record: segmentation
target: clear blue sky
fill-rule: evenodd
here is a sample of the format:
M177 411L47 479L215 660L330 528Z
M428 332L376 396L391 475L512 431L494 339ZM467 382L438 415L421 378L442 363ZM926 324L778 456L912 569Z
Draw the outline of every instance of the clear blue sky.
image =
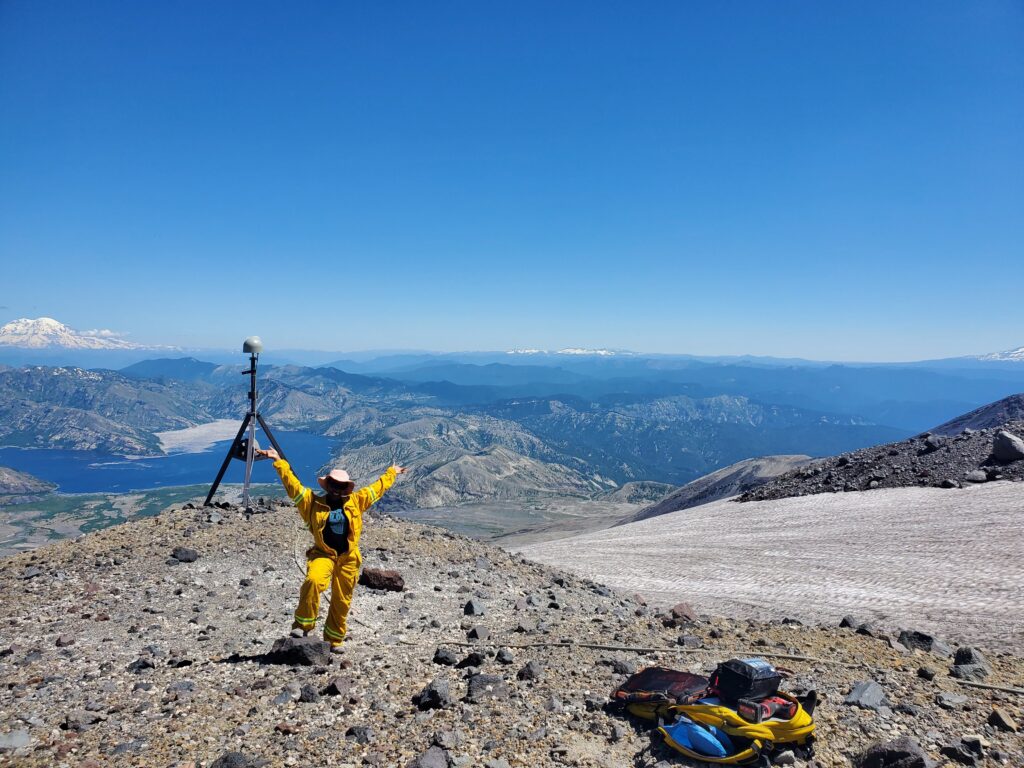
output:
M999 350L1024 343L1024 2L616 2L263 3L3 0L0 11L0 321L48 314L79 328L113 328L140 342L232 347L255 331L271 346L350 350L394 347L451 350L586 346L707 354L755 353L833 359L914 359Z

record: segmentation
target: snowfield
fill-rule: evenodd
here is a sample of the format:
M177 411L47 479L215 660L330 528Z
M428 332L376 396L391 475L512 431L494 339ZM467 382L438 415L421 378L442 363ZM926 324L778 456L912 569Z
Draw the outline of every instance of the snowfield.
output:
M969 640L1008 650L1024 648L1024 483L998 482L961 489L905 488L818 495L741 504L728 499L620 527L520 548L525 557L578 572L614 588L638 593L667 605L683 600L712 614L764 618L793 617L804 621L834 623L847 613L886 629L905 628L934 632L955 640Z

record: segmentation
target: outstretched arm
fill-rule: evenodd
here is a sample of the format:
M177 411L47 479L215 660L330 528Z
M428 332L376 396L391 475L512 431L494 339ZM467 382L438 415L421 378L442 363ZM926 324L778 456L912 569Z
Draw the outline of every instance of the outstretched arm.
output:
M276 450L272 449L256 450L258 454L274 460L273 467L277 472L286 492L295 504L303 520L308 524L313 495L310 489L302 485L291 469L289 463L280 457Z
M393 484L397 475L404 474L407 470L403 467L394 464L374 483L356 492L352 497L361 513L378 501Z

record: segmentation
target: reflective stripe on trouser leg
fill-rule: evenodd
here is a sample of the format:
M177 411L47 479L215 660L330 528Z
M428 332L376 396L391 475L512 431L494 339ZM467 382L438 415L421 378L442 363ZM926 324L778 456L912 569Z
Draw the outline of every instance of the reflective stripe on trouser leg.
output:
M307 575L301 587L298 606L294 615L295 621L304 628L312 628L315 624L319 612L320 596L329 584L334 564L330 557L317 557L307 561Z
M349 554L339 557L334 569L331 588L331 595L329 611L324 633L326 639L333 642L340 642L345 636L347 632L347 618L351 605L354 589L358 575L359 564L357 559Z

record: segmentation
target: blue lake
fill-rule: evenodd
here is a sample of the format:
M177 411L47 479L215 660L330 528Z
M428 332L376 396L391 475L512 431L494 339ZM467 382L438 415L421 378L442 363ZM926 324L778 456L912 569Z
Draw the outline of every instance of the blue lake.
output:
M216 443L208 451L151 458L129 459L93 451L0 447L0 464L57 484L59 493L119 493L165 487L213 483L231 440ZM313 485L320 468L330 461L337 440L301 432L274 431L295 472L305 485ZM255 463L252 481L258 483L277 483L278 479L270 461L265 460ZM244 479L244 462L232 459L222 483L241 483Z

